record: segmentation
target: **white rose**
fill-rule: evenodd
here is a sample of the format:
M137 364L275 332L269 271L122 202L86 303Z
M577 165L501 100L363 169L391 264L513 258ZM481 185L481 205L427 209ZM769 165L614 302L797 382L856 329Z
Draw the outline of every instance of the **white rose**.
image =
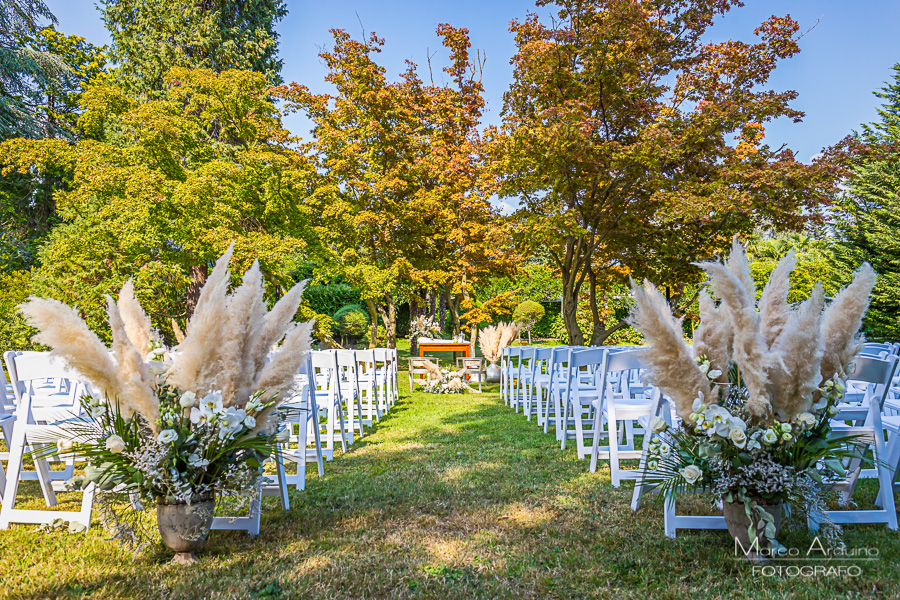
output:
M695 465L689 465L679 470L679 472L682 476L689 484L693 485L699 480L702 475L700 468Z
M113 453L120 453L124 450L126 445L124 439L117 435L112 435L107 438L105 443L106 449Z
M771 444L777 442L778 438L778 434L772 429L767 429L763 435L762 434L762 439L764 443Z
M656 416L651 420L650 425L651 431L654 433L658 433L667 430L667 424L665 420L662 416Z
M189 408L193 407L196 403L196 397L195 393L191 391L188 391L181 395L179 402L182 408Z
M73 448L73 443L71 439L64 438L57 440L57 448L59 453L66 453L70 452Z
M729 437L736 447L742 449L746 446L747 442L746 434L744 430L739 428L732 428L729 432Z
M165 429L158 434L157 438L157 442L163 444L167 444L173 442L178 439L178 434L175 430L171 429Z

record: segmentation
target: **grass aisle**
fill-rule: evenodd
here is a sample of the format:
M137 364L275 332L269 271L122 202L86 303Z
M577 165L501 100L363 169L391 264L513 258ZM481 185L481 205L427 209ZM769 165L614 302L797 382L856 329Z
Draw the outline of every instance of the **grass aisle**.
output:
M609 483L608 469L592 476L571 450L561 452L553 438L499 403L495 385L492 392L462 396L405 395L391 413L365 439L327 465L325 478L310 476L305 493L290 492L293 509L285 514L269 505L258 539L234 532L213 532L200 565L188 568L167 564L168 556L159 550L134 560L95 528L86 536L59 532L44 534L20 525L0 534L0 596L20 598L454 598L889 598L900 596L897 565L900 534L871 526L850 526L845 537L849 548L878 547L880 558L862 564L860 577L765 577L752 575L750 566L733 560L732 545L724 532L685 532L676 541L664 538L661 507L650 499L637 515L629 510L631 483L616 491ZM806 549L812 538L806 534L790 534L781 541Z

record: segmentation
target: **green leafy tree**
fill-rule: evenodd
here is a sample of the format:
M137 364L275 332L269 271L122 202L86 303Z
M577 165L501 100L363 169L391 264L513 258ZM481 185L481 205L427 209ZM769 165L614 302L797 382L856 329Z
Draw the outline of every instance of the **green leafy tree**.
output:
M893 80L874 94L885 102L878 110L880 120L863 126L856 138L867 146L854 168L855 177L850 181L848 193L844 196L838 207L836 227L839 239L836 251L843 261L844 272L848 274L863 261L870 262L878 275L878 280L872 294L872 300L864 325L867 335L874 340L900 340L900 62L894 66Z
M522 251L544 246L561 276L562 312L570 344L599 344L626 321L606 321L602 292L630 276L649 278L670 289L673 302L681 297L686 284L699 277L692 263L723 251L733 234L749 232L762 225L795 229L818 214L814 209L830 199L838 173L828 155L808 166L795 161L791 151L764 144L764 124L780 117L799 120L803 114L789 105L797 93L764 88L777 63L797 53L797 24L788 17L772 17L757 28L758 43L731 41L705 44L701 41L714 19L740 2L729 0L647 1L615 0L559 0L557 16L549 26L533 14L511 24L518 50L513 59L514 80L504 98L503 126L492 136L496 171L502 181L501 194L520 197L523 205L514 218ZM576 315L585 295L593 324L592 336L586 340ZM550 0L538 0L538 6L550 6Z
M144 92L163 89L166 75L171 67L203 68L221 72L231 69L250 70L262 73L270 85L280 83L281 60L277 58L278 40L275 24L287 15L285 0L190 0L174 2L170 0L101 0L101 7L104 21L113 39L112 55L119 65L117 74L130 92Z
M531 332L536 323L544 317L545 309L538 303L531 300L527 300L517 305L513 313L513 320L520 329L528 332L528 337L529 345L531 342Z
M762 294L762 289L780 260L792 250L796 252L796 267L791 276L791 287L788 298L788 302L797 303L809 297L816 283L822 283L827 295L831 296L839 292L845 279L843 266L836 259L833 247L834 241L828 238L817 238L801 233L786 233L769 238L757 240L751 243L748 252L751 259L751 270L758 287L758 293Z
M127 277L134 277L138 294L159 326L190 315L195 271L203 269L235 240L236 273L258 258L272 294L291 284L293 261L305 249L306 222L299 208L307 195L311 166L283 126L263 74L233 70L218 75L212 71L175 68L169 74L162 98L135 100L113 84L93 85L81 98L85 109L78 125L97 139L84 139L73 145L59 140L10 140L0 145L0 162L8 172L42 172L52 167L74 174L65 189L55 190L63 223L54 229L39 255L41 267L35 272L32 290L79 306L91 323L102 328L103 294L117 290Z

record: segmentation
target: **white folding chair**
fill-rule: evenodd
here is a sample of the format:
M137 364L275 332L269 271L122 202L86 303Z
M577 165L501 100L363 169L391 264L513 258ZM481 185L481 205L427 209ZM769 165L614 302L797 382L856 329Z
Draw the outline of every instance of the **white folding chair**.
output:
M621 479L635 479L640 475L640 470L623 470L620 466L620 459L640 459L643 451L635 449L633 423L640 420L649 424L649 418L653 411L654 403L658 408L659 402L644 396L644 389L641 385L634 394L631 387L635 380L629 376L638 373L646 367L635 349L628 351L608 351L604 354L601 368L599 410L595 410L593 428L594 434L591 456L591 472L596 472L598 457L607 458L610 462L611 480L614 487L619 487ZM608 439L608 446L602 448L599 443L601 435ZM607 431L602 431L603 421L606 421ZM620 439L620 433L624 434L624 445ZM621 421L624 429L620 432L619 427ZM652 393L659 394L658 389Z
M390 409L393 403L393 397L394 393L393 388L394 383L392 362L393 358L391 351L385 348L375 348L373 350L375 365L375 371L376 397L382 414L386 414Z
M562 419L556 435L561 444L561 449L566 450L567 439L575 439L578 458L583 459L589 454L585 438L599 434L599 430L587 429L594 423L594 413L599 407L599 377L600 369L607 351L601 348L587 348L579 350L570 350L568 360L565 382L561 387L560 402Z
M520 350L517 373L515 378L517 383L516 396L514 403L515 412L518 412L520 407L529 421L531 420L533 404L531 400L532 396L534 369L535 347L522 347Z
M302 364L297 378L299 392L283 405L288 410L285 421L289 431L289 442L282 447L282 457L297 464L297 473L286 475L287 485L293 484L300 491L305 489L307 465L310 459L317 463L319 477L324 476L323 452L318 417L318 406L311 382L314 371L308 357ZM311 432L313 437L313 448L309 448L309 436ZM292 447L296 443L296 450Z
M482 390L482 383L486 376L484 361L483 357L458 357L456 361L457 372L461 373L463 377L471 381L471 378L477 378L480 393Z
M382 414L377 392L378 386L378 375L374 350L354 350L356 365L356 388L359 399L361 410L365 410L367 425L380 421Z
M872 510L836 510L827 512L833 521L840 524L857 523L885 523L890 530L897 530L898 524L893 493L894 468L897 464L891 464L884 440L885 428L882 419L882 407L897 368L898 358L892 355L884 359L860 355L853 360L854 367L848 378L854 382L866 385L866 396L860 404L843 403L838 405L839 411L832 421L832 435L837 436L856 435L862 450L873 449L879 489L875 504L879 508ZM833 488L840 492L845 503L850 501L863 470L861 458L846 460L847 476L845 480L833 483ZM895 419L888 417L891 421L889 432L896 427ZM853 422L848 426L847 421Z
M353 431L347 431L344 416L344 410L338 383L336 358L333 353L325 351L312 351L310 355L310 362L313 372L311 378L312 392L315 396L315 401L320 414L316 416L317 427L324 427L325 438L325 445L323 452L326 460L333 461L334 441L340 441L343 451L347 452L347 443L353 441ZM323 417L325 422L320 422Z

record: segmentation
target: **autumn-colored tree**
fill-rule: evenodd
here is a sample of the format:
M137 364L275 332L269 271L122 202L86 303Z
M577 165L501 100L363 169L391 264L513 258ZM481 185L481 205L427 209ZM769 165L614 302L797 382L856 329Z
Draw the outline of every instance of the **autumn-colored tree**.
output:
M496 218L485 195L479 194L480 154L476 128L483 104L480 83L475 79L474 66L469 60L467 31L443 25L437 30L450 52L452 86L425 85L411 61L398 80L391 83L373 57L385 42L373 34L363 41L353 40L346 32L334 29L334 47L321 55L330 70L326 80L336 88L337 95L315 95L296 83L282 88L281 94L294 105L305 109L314 123L315 148L323 176L308 206L318 220L319 256L323 273L339 275L359 288L371 314L373 331L379 314L385 325L389 346L396 344L396 321L398 297L401 293L414 296L419 289L434 289L484 269L484 265L501 257L500 245L493 247L487 234Z
M701 40L714 19L740 3L735 0L559 0L557 19L547 26L534 14L512 24L518 51L513 59L514 81L505 96L503 125L493 137L497 173L502 179L502 194L521 197L522 208L516 215L517 234L524 247L544 246L561 273L563 313L570 345L586 342L575 317L586 284L594 328L590 343L598 344L625 322L609 323L603 317L602 288L627 276L646 277L673 289L673 301L684 283L697 275L691 263L724 249L732 234L763 226L794 228L820 213L810 210L828 201L836 178L836 168L825 157L807 166L796 161L791 151L764 144L764 124L781 116L799 121L803 114L789 106L797 93L763 88L779 61L796 54L798 25L788 17L772 17L755 30L761 41L751 44L735 41L705 44Z
M234 240L238 273L257 257L271 290L292 283L288 275L292 260L305 248L306 223L299 208L307 194L311 167L282 124L264 75L247 71L214 72L176 68L169 73L163 97L138 102L113 84L93 86L84 93L79 127L93 138L70 144L61 140L10 140L0 145L0 164L6 165L3 172L41 172L53 168L74 174L66 187L54 192L63 222L55 228L40 252L41 265L32 283L34 291L78 306L96 326L103 322L103 294L117 290L128 277L135 277L138 294L160 326L188 314L190 270L215 258Z

